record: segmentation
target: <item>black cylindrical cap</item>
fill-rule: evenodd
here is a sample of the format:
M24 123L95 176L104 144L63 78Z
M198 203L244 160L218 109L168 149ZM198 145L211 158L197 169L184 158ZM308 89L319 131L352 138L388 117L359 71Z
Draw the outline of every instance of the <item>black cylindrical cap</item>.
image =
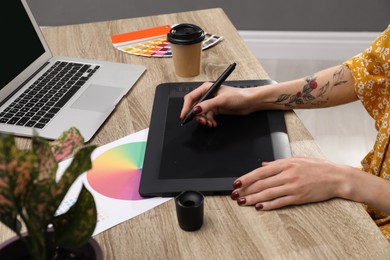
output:
M205 32L199 27L193 24L183 23L184 24L179 24L175 26L171 29L167 35L167 40L171 43L179 45L187 45L197 43L203 41L205 37Z
M200 229L203 224L204 206L204 197L202 193L195 191L184 191L175 198L176 209L179 226L186 231L194 231Z

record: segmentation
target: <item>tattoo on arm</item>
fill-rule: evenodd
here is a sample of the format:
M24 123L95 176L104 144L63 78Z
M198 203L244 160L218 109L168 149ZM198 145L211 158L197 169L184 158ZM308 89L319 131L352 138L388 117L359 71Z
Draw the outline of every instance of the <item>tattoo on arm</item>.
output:
M283 105L288 108L293 109L298 105L303 105L309 102L318 105L326 101L322 100L325 98L324 94L326 93L330 85L328 81L324 86L319 87L315 76L305 77L306 82L302 90L294 94L281 94L278 99L273 103L279 105ZM316 89L318 90L314 96L312 92Z
M334 73L333 78L334 86L336 86L347 82L348 81L344 79L344 67L342 66L340 66L338 70Z
M327 93L330 92L331 87L337 86L349 82L344 77L344 67L340 66L333 75L333 85L331 85L329 81L322 86L318 86L317 79L315 76L310 76L305 78L305 84L302 89L302 90L294 94L281 94L273 103L277 105L282 105L290 109L294 109L298 105L304 105L310 103L315 106L318 106L327 102L328 100Z

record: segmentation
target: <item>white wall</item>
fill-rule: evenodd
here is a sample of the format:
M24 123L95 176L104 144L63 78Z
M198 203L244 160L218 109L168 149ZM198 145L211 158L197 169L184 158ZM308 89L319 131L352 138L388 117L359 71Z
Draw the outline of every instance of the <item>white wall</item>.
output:
M266 32L240 31L241 36L245 40L270 76L277 81L283 81L308 76L322 69L337 65L366 48L379 33L360 33L346 32L342 33L328 32ZM320 146L327 159L334 162L356 166L360 165L361 160L373 146L376 134L373 120L365 110L361 103L357 101L349 104L331 108L310 110L294 110Z

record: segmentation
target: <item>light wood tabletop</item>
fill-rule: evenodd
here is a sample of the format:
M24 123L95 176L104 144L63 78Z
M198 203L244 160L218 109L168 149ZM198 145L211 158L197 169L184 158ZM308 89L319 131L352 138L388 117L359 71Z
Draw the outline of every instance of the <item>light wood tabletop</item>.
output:
M177 222L174 200L172 200L99 234L95 238L102 247L106 259L285 259L390 259L390 245L360 204L340 199L300 206L293 206L271 211L258 212L252 207L241 207L228 196L207 196L205 200L204 223L200 230L193 232L187 232L180 229ZM213 80L232 62L237 62L237 67L228 80L265 79L269 76L244 42L222 9L210 9L171 14L75 25L43 28L44 34L54 54L145 65L148 69L89 143L102 145L149 127L155 88L158 84L168 82L202 81ZM195 23L208 32L224 36L224 41L202 53L201 75L190 78L183 78L175 75L171 58L151 58L132 55L116 50L112 45L110 39L111 35L167 24L185 23ZM293 155L323 157L322 153L310 134L293 111L287 111L285 115ZM0 243L15 235L4 226L0 226ZM29 140L20 138L19 145L27 145Z

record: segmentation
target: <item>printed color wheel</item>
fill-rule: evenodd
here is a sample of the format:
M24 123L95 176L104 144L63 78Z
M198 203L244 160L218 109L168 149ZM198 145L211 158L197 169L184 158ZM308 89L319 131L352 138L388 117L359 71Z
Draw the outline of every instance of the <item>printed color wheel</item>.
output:
M97 157L92 163L92 169L87 172L87 180L91 187L97 192L105 196L116 199L127 200L139 200L143 199L138 192L142 170L146 144L146 142L135 142L118 146L106 151Z

